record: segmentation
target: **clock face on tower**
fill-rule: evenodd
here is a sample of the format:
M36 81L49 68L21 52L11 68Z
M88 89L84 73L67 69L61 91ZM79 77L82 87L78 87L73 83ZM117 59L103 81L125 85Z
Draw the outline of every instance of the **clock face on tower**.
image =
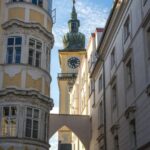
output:
M75 57L72 57L68 59L68 65L69 67L74 69L78 67L79 67L80 63L80 62L79 58Z

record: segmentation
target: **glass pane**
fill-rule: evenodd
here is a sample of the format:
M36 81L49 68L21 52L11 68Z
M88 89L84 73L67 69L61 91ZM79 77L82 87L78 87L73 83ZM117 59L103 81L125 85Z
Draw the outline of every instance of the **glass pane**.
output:
M26 137L31 137L31 129L26 128Z
M29 46L31 47L35 47L35 40L34 39L30 39L29 42Z
M36 49L37 49L41 50L42 48L42 43L38 41L36 45Z
M11 119L10 122L10 136L16 136L16 119Z
M32 108L27 108L27 117L32 117Z
M34 121L33 124L33 136L32 134L33 138L38 138L38 121Z
M34 52L31 48L29 51L29 62L27 62L31 65L33 65L33 56Z
M15 45L21 45L22 43L22 38L20 37L16 37L15 41Z
M34 113L34 118L39 118L39 110L36 110L35 108Z
M16 116L17 112L17 108L15 107L11 107L11 114L12 116Z
M15 61L16 63L20 63L21 59L21 47L16 47L16 56Z
M9 116L9 107L4 107L3 110L3 115L5 116Z
M8 127L8 123L9 123L7 118L3 118L2 121L2 135L4 136L8 136L9 134L9 133L8 130L9 132Z
M38 6L39 5L41 8L43 5L43 0L39 0Z
M40 52L36 52L36 67L39 67L40 66L41 54Z
M9 47L7 50L7 63L9 64L13 63L13 47Z
M30 128L31 130L32 124L32 120L31 119L27 119L26 122L26 128Z
M33 124L33 128L34 130L38 130L38 121L35 121L34 119Z
M37 0L32 0L33 5L34 4L37 4Z
M14 45L14 38L8 38L8 44L6 45Z

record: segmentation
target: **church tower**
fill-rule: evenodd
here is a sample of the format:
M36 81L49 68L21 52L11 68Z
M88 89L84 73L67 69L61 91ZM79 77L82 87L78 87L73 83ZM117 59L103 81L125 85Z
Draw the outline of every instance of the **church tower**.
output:
M62 114L70 114L70 95L69 95L77 76L79 66L80 68L80 64L82 57L86 54L85 45L85 35L79 32L80 22L77 17L77 13L75 7L75 1L73 0L73 6L71 15L71 19L68 22L69 32L65 34L63 38L63 42L64 48L60 50L59 51L59 56L61 71L62 72L58 74L58 82L60 94L59 109L59 113ZM72 134L70 130L68 128L64 127L59 130L59 149L62 150L71 150L71 149L72 137L71 139Z
M0 0L0 69L0 150L49 150L48 138L49 122L49 112L53 106L53 101L50 97L50 84L51 80L50 71L50 56L51 50L53 46L54 40L53 36L52 31L53 22L51 14L51 6L52 0Z

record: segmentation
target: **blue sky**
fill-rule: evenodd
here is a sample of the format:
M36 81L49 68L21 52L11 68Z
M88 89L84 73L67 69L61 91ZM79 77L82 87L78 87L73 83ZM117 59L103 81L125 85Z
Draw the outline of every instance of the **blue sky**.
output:
M52 77L51 90L51 97L53 98L54 102L54 107L52 113L56 113L58 112L59 100L59 94L57 80L57 74L60 72L58 54L58 50L63 48L62 38L65 33L68 32L68 25L67 23L70 18L70 14L72 9L72 0L53 0L53 8L56 8L56 22L53 27L53 33L55 38L55 42L54 46L52 50L51 61L51 73ZM95 28L98 27L104 27L110 11L112 7L113 3L113 0L76 0L76 8L80 22L81 25L79 30L86 35L86 46L87 44L90 36L92 32L95 32ZM51 141L51 150L57 150L57 136L55 135Z

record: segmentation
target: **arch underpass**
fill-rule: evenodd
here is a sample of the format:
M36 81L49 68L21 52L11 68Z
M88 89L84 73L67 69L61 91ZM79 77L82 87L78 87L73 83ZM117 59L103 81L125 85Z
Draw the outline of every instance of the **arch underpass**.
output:
M91 123L90 118L89 116L81 115L76 115L60 114L50 114L50 126L49 137L51 138L61 127L66 126L72 130L72 132L74 132L83 144L85 146L86 150L89 150L90 141L91 137Z

